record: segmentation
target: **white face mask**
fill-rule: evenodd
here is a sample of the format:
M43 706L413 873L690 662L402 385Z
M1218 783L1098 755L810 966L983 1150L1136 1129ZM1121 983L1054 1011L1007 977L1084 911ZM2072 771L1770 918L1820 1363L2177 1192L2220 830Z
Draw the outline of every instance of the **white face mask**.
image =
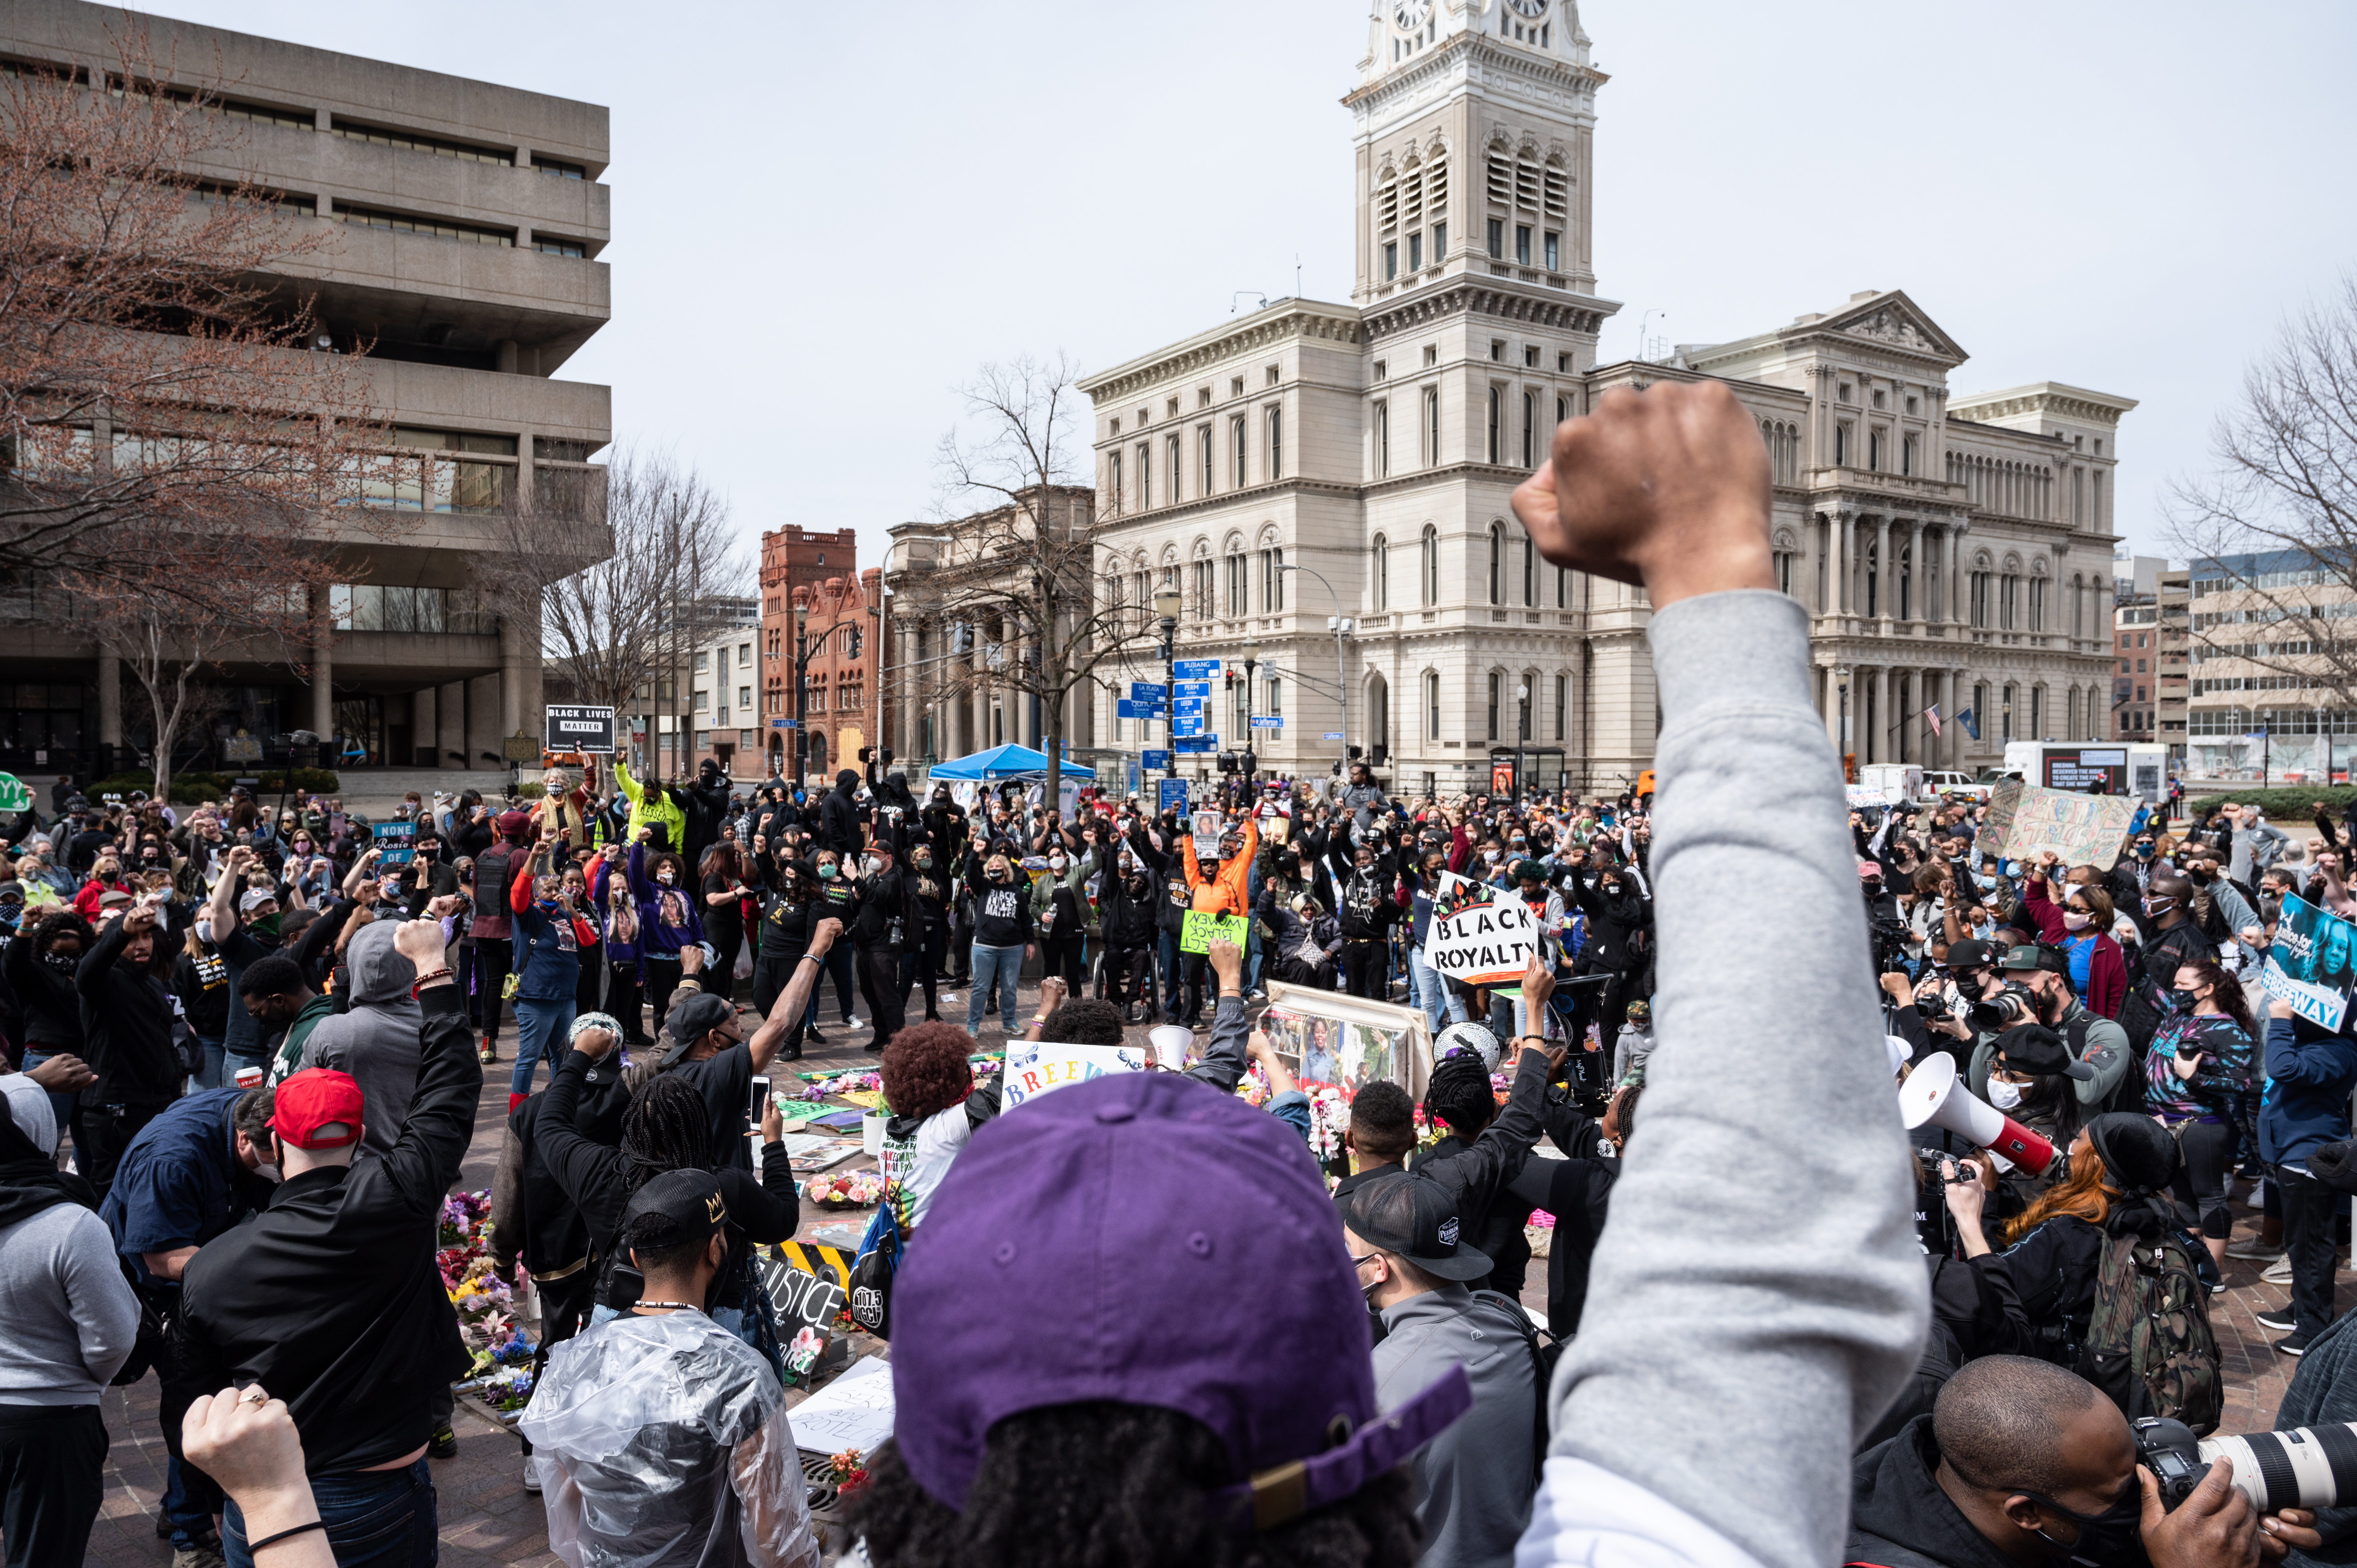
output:
M659 884L667 886L673 885L675 881L675 875L668 870L657 873L656 879Z
M864 871L871 876L878 873L881 868L881 861L876 856L871 855L864 857L862 864Z
M1051 869L1060 871L1066 868L1068 863L1066 857L1060 854L1050 857L1049 863Z
M1988 1098L1991 1105L2001 1111L2009 1111L2018 1108L2024 1096L2020 1086L1993 1078L1988 1082Z
M2066 910L2063 915L2063 922L2068 929L2075 931L2086 929L2092 922L2093 918L2091 914L2077 911Z

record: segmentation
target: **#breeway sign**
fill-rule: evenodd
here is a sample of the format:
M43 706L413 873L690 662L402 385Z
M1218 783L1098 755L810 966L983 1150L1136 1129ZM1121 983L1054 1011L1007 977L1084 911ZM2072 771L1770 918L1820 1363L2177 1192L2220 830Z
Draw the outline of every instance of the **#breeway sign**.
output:
M1528 908L1518 897L1447 873L1428 931L1426 949L1429 962L1441 974L1475 985L1506 984L1520 980L1539 947L1539 933Z

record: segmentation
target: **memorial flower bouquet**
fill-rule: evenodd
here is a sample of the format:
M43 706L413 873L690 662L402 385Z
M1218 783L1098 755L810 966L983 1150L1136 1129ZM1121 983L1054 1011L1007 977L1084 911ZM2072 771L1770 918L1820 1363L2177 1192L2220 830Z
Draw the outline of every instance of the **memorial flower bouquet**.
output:
M881 1199L886 1185L879 1172L868 1169L859 1169L831 1176L823 1175L812 1177L803 1187L804 1197L827 1208L842 1208L872 1205Z
M866 1484L869 1477L862 1451L855 1448L832 1455L829 1459L830 1477L839 1495L848 1495Z

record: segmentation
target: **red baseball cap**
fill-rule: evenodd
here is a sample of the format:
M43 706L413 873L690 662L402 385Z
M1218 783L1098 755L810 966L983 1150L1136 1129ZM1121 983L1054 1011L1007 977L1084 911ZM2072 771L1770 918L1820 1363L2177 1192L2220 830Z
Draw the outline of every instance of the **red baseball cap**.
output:
M270 1127L281 1142L306 1150L343 1147L358 1141L361 1135L363 1095L355 1079L349 1074L327 1069L312 1069L295 1073L281 1082L275 1090ZM348 1129L343 1136L319 1137L319 1129L338 1123Z

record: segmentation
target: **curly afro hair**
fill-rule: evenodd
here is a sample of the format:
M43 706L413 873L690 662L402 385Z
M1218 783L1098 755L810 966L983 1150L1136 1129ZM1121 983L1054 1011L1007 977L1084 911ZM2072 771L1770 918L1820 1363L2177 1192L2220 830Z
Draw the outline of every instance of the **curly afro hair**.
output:
M1044 1022L1042 1038L1064 1044L1117 1047L1125 1042L1125 1026L1120 1009L1111 1003L1092 998L1078 997L1063 1002Z
M1427 1119L1445 1122L1459 1138L1470 1140L1487 1127L1498 1111L1488 1071L1479 1056L1460 1052L1443 1058L1435 1066L1428 1081L1425 1105Z
M881 1058L880 1075L886 1103L895 1116L924 1118L963 1101L973 1089L973 1075L967 1059L975 1047L974 1038L955 1025L935 1021L909 1026L891 1037Z

